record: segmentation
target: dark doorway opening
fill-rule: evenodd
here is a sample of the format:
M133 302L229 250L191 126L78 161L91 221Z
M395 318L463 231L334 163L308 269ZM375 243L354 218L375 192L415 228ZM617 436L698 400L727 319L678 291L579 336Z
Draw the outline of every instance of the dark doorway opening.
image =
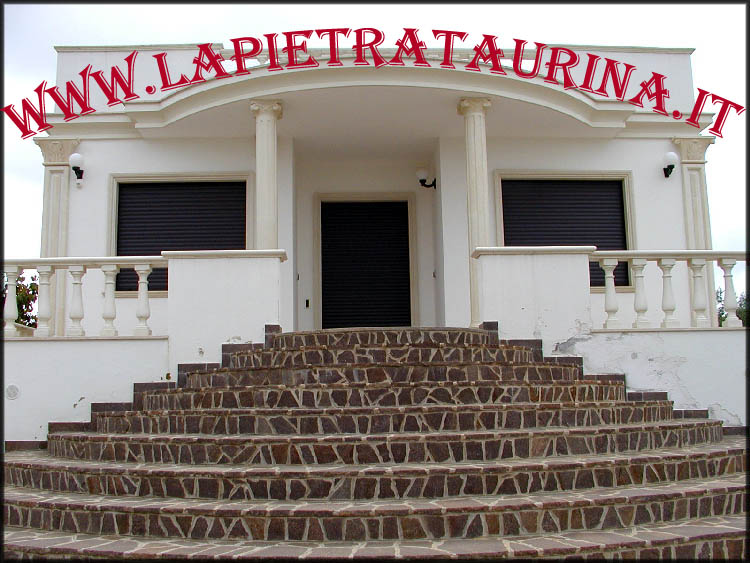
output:
M385 201L381 202L321 202L321 248L322 328L411 326L411 310L408 201Z

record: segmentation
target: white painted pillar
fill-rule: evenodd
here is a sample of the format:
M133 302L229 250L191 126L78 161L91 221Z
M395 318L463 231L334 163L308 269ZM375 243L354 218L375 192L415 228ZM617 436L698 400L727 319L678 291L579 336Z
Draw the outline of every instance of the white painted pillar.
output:
M72 173L69 164L69 158L79 144L78 139L61 139L50 137L33 137L43 154L44 176L43 211L40 257L66 256L67 252L70 178ZM50 284L49 303L51 315L49 321L49 335L63 335L65 330L66 276L52 276Z
M735 259L720 259L718 263L724 274L724 308L727 316L725 326L730 327L741 327L742 323L736 314L738 304L734 287L733 280L732 270L736 263Z
M19 315L17 304L17 281L20 274L20 268L15 266L7 266L3 268L7 282L7 291L3 311L3 330L4 336L8 337L17 336L19 332L15 326L15 322Z
M475 248L491 246L493 242L489 240L490 210L489 183L487 159L485 110L491 106L488 98L462 98L458 105L458 113L464 116L465 130L467 199L469 231L469 255ZM479 318L479 262L475 259L470 259L470 295L471 327L477 326L483 320Z
M614 271L619 262L617 258L605 258L599 260L600 267L605 271L605 310L607 314L606 320L604 326L606 328L620 328L620 322L617 316L619 306L615 284Z
M50 322L52 313L51 306L51 295L50 290L51 278L54 273L53 267L49 265L42 265L37 266L38 278L38 301L37 326L33 335L40 337L46 337L50 336Z
M86 272L86 266L80 265L72 265L67 268L72 278L72 292L69 316L71 323L66 332L67 336L85 336L85 331L82 325L82 320L84 317L84 311L82 295L82 278Z
M715 142L715 137L689 137L687 138L674 138L673 142L678 147L681 164L684 216L687 250L712 250L705 167L706 163L705 154L709 146ZM714 272L712 267L707 267L705 274L706 284L704 288L709 326L718 326L717 307L715 299L715 289ZM699 323L695 316L695 311L691 311L691 321L693 326L701 326L704 322ZM693 286L692 277L689 277L689 285L692 302Z
M277 145L276 122L282 115L282 106L280 101L255 100L251 102L250 108L255 117L256 123L256 172L255 241L255 249L278 249L278 198L277 175Z
M662 309L664 316L661 326L663 328L671 328L679 326L679 320L675 317L676 302L674 296L672 281L672 268L675 266L676 260L669 258L658 259L658 265L662 272Z
M648 261L642 258L633 258L630 262L633 273L634 281L634 307L636 314L636 318L633 324L633 328L649 328L650 324L646 316L648 306L644 280L644 275L643 271Z
M120 268L115 264L102 264L101 269L104 274L104 300L102 316L104 321L104 325L100 332L100 336L117 336L118 332L113 324L116 317L115 291L116 281L116 276Z
M138 287L136 313L138 323L134 330L134 336L149 336L153 333L148 325L148 320L150 317L150 309L148 293L148 277L152 270L151 264L136 264L134 268L138 275Z

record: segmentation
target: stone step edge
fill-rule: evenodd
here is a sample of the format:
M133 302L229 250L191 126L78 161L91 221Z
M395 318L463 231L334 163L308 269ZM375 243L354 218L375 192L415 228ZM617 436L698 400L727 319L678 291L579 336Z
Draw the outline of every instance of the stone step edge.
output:
M685 447L676 447L625 453L546 457L508 458L500 460L444 463L435 462L376 464L329 465L321 464L307 466L303 469L298 465L275 465L270 467L261 465L187 465L122 461L116 462L93 461L84 459L76 460L51 456L46 452L26 452L6 457L4 463L6 467L14 467L55 471L76 470L99 474L111 473L116 474L142 473L152 476L184 476L233 478L254 477L283 477L287 478L324 477L355 477L404 475L429 476L433 474L455 474L464 472L497 473L517 471L521 469L532 471L545 470L565 470L607 468L636 464L701 461L721 457L748 455L748 443L735 438L716 443L709 443Z
M359 406L283 407L248 407L226 408L174 409L159 409L120 411L105 411L96 413L97 417L113 418L131 416L199 416L210 415L219 416L223 415L300 416L328 416L341 414L368 415L408 414L422 411L426 413L448 411L458 413L469 412L502 411L515 409L522 410L541 410L658 407L670 407L673 401L582 401L580 402L545 402L533 403L529 402L495 403L488 404L480 403L445 404L437 403L396 406ZM708 415L692 417L679 416L680 419L707 419Z
M122 441L131 442L140 440L157 443L162 440L173 443L194 443L203 441L228 443L256 441L263 443L296 443L313 442L321 444L361 441L365 443L369 442L392 441L427 442L427 437L437 442L446 442L458 439L472 440L493 439L534 438L552 436L601 435L622 433L623 429L646 432L684 428L721 426L721 420L699 419L683 419L675 421L661 421L653 423L641 423L572 427L547 427L543 429L519 429L505 430L501 433L482 430L441 432L440 434L420 432L377 433L361 434L357 433L323 436L296 434L271 435L249 434L224 435L175 433L165 436L143 433L62 432L48 435L48 442L55 440L89 441L102 442Z
M62 493L5 485L3 492L4 504L58 510L137 512L141 514L175 514L196 516L325 517L367 517L441 515L472 513L501 513L511 511L535 511L556 508L582 508L638 504L746 492L747 487L744 475L728 476L685 480L677 482L634 485L603 489L595 488L585 490L485 496L481 495L437 498L370 499L365 502L350 500L238 500L194 498L120 497L82 493Z
M190 392L205 392L255 390L273 390L277 391L286 390L341 389L384 389L416 387L437 387L454 386L458 384L462 386L526 386L530 387L549 386L579 386L592 385L624 387L624 383L583 379L575 379L571 380L541 380L532 382L521 380L488 380L448 381L390 382L386 381L374 383L362 382L347 382L327 383L273 384L239 385L174 388L149 392L149 396L167 394L174 394Z
M224 366L219 368L200 370L188 373L186 377L195 375L202 376L226 373L283 371L316 371L334 369L367 369L420 367L429 368L441 367L456 368L478 366L513 368L575 368L580 372L581 366L576 362L507 362L491 360L487 361L442 361L426 362L419 361L409 362L392 362L332 363L309 364L290 366ZM598 377L597 375L587 376L582 377Z
M567 555L596 557L624 552L635 558L695 559L698 554L716 559L742 560L746 553L746 514L647 525L602 532L581 531L523 537L515 539L488 536L468 539L420 540L385 540L361 542L325 542L200 540L157 538L126 538L114 535L104 536L43 531L6 526L4 534L4 552L25 555L91 557L126 559L178 559L217 557L265 561L277 559L324 560L363 559L372 560L393 559L433 559L478 558L489 559L506 558L559 557Z

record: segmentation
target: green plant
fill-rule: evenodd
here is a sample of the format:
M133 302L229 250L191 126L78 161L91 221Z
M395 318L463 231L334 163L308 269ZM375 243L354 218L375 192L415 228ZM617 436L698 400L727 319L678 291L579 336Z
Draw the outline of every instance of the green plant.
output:
M727 318L727 314L724 305L724 291L720 288L716 290L716 299L719 306L717 311L719 326L723 326L723 325ZM746 295L743 291L738 298L738 306L736 312L736 316L741 320L742 326L747 327L747 310Z
M34 304L38 295L38 290L37 275L32 276L26 283L24 275L20 275L17 280L16 299L19 315L15 322L31 327L37 327L37 316L32 314ZM2 309L4 307L7 291L7 279L4 278L4 282L2 292Z

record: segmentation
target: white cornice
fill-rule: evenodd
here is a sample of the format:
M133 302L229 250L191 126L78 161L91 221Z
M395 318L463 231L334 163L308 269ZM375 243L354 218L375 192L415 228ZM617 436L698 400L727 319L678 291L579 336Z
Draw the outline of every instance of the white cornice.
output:
M158 44L136 45L85 46L54 46L55 51L59 53L64 52L109 52L130 51L134 50L145 51L158 50L162 51L173 50L196 50L198 43L188 43L186 44ZM224 48L222 43L215 43L211 43L212 48L220 50Z

